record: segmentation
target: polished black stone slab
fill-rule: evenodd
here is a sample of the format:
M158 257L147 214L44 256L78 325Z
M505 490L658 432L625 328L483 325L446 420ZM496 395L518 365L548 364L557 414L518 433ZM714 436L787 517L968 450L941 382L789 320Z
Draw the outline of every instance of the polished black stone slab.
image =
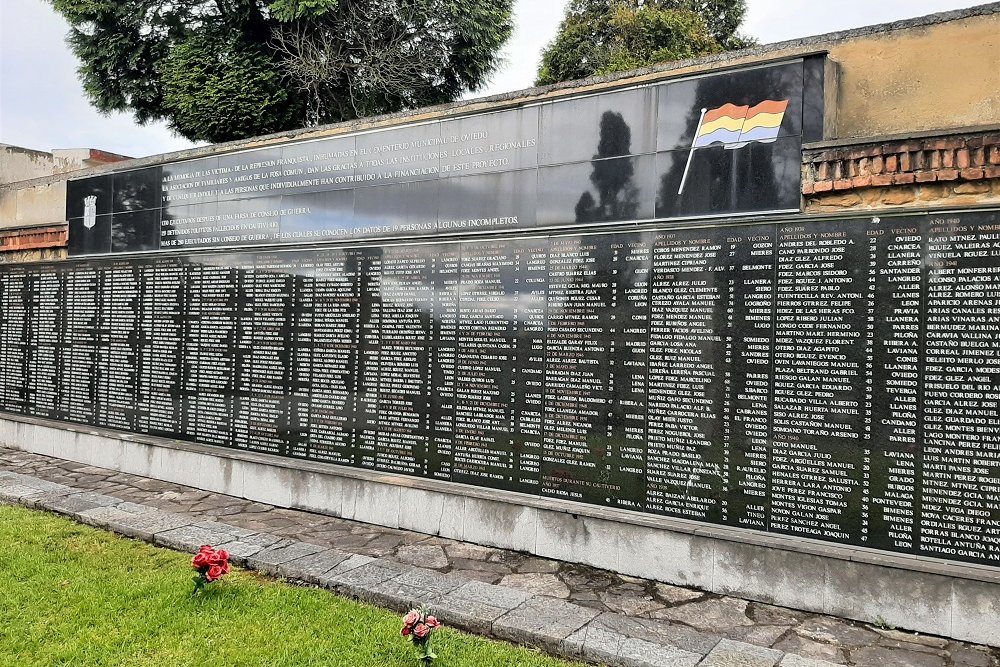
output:
M94 215L126 216L132 212L160 209L160 242L153 248L155 216L133 216L115 228L128 229L131 241L74 240L69 247L73 256L198 248L238 248L266 243L305 244L332 240L413 238L425 241L469 233L639 220L697 217L799 208L801 142L822 138L825 58L812 57L781 63L448 118L253 149L70 181L67 194L67 220L88 219L88 201ZM698 144L704 112L713 112L729 109L729 143ZM762 103L784 105L765 119L773 133L742 135L751 108ZM70 234L93 235L73 224Z
M1000 566L1000 430L1000 365L994 361L1000 345L1000 212L984 211L692 226L677 224L583 233L490 235L432 242L358 243L288 252L278 246L227 253L202 252L0 268L0 409L52 419L510 491L895 552ZM506 173L449 178L502 180ZM121 243L141 243L119 227ZM274 199L307 198L330 193L303 193Z

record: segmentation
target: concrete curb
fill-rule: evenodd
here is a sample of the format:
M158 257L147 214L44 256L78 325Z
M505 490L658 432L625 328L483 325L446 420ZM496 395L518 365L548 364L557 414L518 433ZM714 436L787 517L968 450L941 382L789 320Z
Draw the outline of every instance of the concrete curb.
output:
M167 548L194 554L203 543L230 550L234 564L269 574L326 588L339 594L402 612L416 603L428 603L445 624L459 629L537 648L568 658L620 667L838 667L830 663L726 639L693 630L676 629L670 635L652 630L635 619L509 588L324 547L153 508L16 473L0 472L0 503L57 513L82 523Z

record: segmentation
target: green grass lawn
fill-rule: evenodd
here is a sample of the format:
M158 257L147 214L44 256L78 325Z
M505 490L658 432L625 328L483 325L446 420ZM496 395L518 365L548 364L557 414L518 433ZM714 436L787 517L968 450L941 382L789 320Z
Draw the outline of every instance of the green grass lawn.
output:
M122 538L44 513L0 505L0 666L21 667L104 665L118 667L348 666L418 666L413 648L399 634L400 620L397 614L337 597L326 591L289 585L236 570L200 597L192 597L190 556ZM440 667L565 666L572 664L520 648L445 629L435 634L434 645Z

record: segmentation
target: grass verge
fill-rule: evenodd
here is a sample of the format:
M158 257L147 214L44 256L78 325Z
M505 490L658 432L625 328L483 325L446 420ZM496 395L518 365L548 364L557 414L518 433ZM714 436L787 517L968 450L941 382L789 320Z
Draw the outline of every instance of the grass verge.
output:
M399 634L399 615L335 596L326 591L289 585L237 570L199 597L192 597L190 556L122 538L63 518L18 507L0 506L0 665L49 666L180 667L418 666L414 650ZM568 667L573 664L529 650L446 629L435 634L434 645L440 667Z

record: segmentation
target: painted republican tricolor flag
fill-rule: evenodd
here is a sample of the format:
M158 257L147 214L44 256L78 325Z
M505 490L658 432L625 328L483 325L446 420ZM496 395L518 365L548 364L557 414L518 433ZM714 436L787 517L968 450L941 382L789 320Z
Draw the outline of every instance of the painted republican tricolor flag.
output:
M752 107L747 105L741 106L726 104L718 108L706 111L701 122L692 147L697 148L707 146L714 143L723 143L728 148L732 149L741 147L753 141L764 142L772 142L777 138L784 115L788 105L788 100L777 101L767 100Z
M727 149L738 149L752 142L769 143L777 139L789 100L765 100L754 106L744 105L740 106L728 103L711 110L703 109L691 148L678 193L682 194L690 166L691 159L696 149L720 143Z

